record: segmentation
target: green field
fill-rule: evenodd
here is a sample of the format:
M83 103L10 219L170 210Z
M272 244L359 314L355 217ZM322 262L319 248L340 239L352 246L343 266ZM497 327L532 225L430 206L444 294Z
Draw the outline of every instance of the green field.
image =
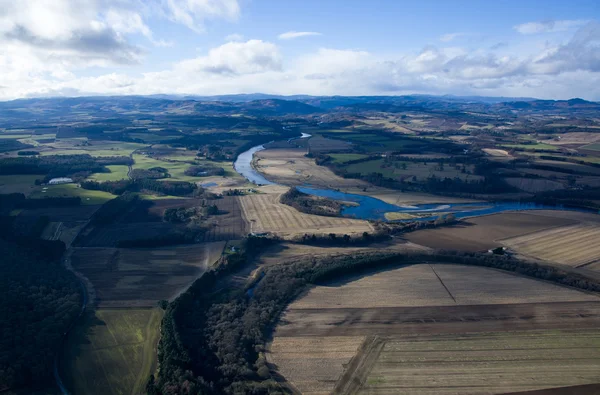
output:
M129 133L130 136L134 138L142 140L145 142L152 143L156 143L162 141L169 141L178 139L184 136L168 136L153 134L150 132L147 133Z
M380 173L387 177L394 177L394 167L388 167L384 168L380 167L384 164L384 159L375 159L375 160L348 165L346 168L349 173L359 173L363 175L367 175L373 173Z
M61 377L69 390L75 394L143 394L148 377L155 372L157 367L156 347L159 339L160 323L163 313L160 308L132 309L101 309L87 314L69 336L61 364Z
M553 145L542 143L537 143L535 144L504 144L499 147L501 147L510 149L511 148L521 149L542 150L558 151L561 149L558 147Z
M579 148L583 149L596 151L600 151L600 143L593 143L595 144L590 144Z
M110 171L110 173L94 173L87 179L99 182L108 181L117 181L128 178L127 174L128 172L128 166L122 165L110 165L106 166Z
M151 158L144 155L134 155L133 158L135 162L133 166L134 169L149 169L155 167L162 167L167 169L171 177L161 180L174 181L178 181L195 182L207 180L207 177L200 177L188 176L184 174L185 170L192 166L190 163L177 161L164 161ZM233 164L230 162L216 162L204 160L198 160L194 162L199 165L208 164L212 165L216 167L222 167L225 171L225 176L230 177L235 177L239 175L233 170Z
M426 164L422 162L413 162L395 161L387 164L383 158L370 161L347 165L346 170L350 173L359 173L366 175L373 173L380 173L385 177L400 179L409 178L411 181L414 176L419 181L423 181L433 175L440 178L459 178L463 180L470 180L481 179L481 177L473 174L468 174L474 171L473 166L469 165L465 166L468 173L464 173L453 166L448 164L444 165L443 170L439 170L439 164L432 162Z
M29 138L30 136L30 134L4 134L0 133L0 139L20 139Z
M360 154L329 154L329 155L332 159L333 163L344 163L355 160L366 158L368 157L368 155Z
M0 188L3 194L14 193L22 193L27 196L39 188L34 183L36 179L40 179L44 177L44 175L0 175Z
M116 196L107 192L90 190L80 188L75 184L62 184L60 185L50 185L46 186L46 192L43 191L42 187L38 187L35 191L31 193L30 198L59 197L73 197L78 196L82 198L81 205L98 205L103 203L116 197Z
M90 145L80 146L72 145L72 147L67 144L62 147L41 152L40 155L63 155L86 154L93 156L103 157L110 156L128 156L135 150L147 147L145 144L122 142L115 143L99 142L95 142ZM81 144L81 140L72 139L76 140L77 144Z

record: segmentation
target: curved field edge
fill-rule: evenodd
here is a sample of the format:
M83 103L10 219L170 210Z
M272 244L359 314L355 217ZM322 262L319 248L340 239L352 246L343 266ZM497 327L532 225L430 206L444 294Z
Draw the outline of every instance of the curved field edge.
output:
M160 322L164 312L158 308L123 308L121 309L100 309L86 313L81 322L70 335L68 343L63 354L61 368L64 384L73 394L142 394L148 378L157 369L156 350L160 334Z
M153 377L148 387L151 393L164 393L168 391L182 391L184 387L191 385L207 393L280 392L288 391L281 379L269 368L264 354L266 343L270 340L274 328L286 306L308 288L316 284L350 274L364 273L376 269L393 268L422 262L449 263L487 267L508 271L589 291L600 292L600 283L575 273L568 273L554 267L526 263L507 257L464 253L401 254L395 253L357 253L340 257L314 257L261 268L261 275L252 277L252 281L244 287L225 289L226 279L234 276L238 270L242 270L252 253L265 246L255 246L266 241L249 238L246 242L246 251L231 255L216 269L208 272L193 284L188 291L168 306L162 325L162 335L159 347L160 370L155 381Z
M268 347L267 360L288 381L303 394L376 392L381 393L459 394L503 392L598 382L596 373L600 367L600 332L596 329L600 323L600 298L596 295L547 282L484 267L463 265L422 263L388 270L376 270L363 275L349 276L311 288L287 307ZM559 365L564 373L555 372Z

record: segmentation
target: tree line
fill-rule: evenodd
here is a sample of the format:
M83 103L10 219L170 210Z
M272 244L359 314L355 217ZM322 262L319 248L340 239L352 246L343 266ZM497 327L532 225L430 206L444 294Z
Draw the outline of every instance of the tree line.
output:
M194 193L201 194L204 190L195 184L183 181L158 181L154 179L142 178L127 179L116 181L109 181L99 182L90 180L81 182L81 188L92 190L98 190L108 192L116 195L120 195L127 193L147 191L176 196L188 196Z
M340 257L308 257L304 260L263 267L261 275L245 288L222 290L223 282L229 273L244 265L249 256L248 250L229 256L231 261L207 273L194 283L189 290L168 306L162 324L162 334L159 350L160 371L157 377L151 377L146 390L151 394L276 394L285 392L272 376L264 356L264 346L285 307L308 287L343 276L380 269L424 262L452 263L497 268L586 290L600 292L600 282L549 266L525 263L506 256L450 252L404 254L398 253L357 253Z
M341 216L341 212L343 205L335 200L321 197L315 197L304 193L300 191L295 187L291 187L289 190L280 196L280 203L290 206L303 213L325 216L337 217Z
M133 161L131 158L118 156L112 157L93 157L87 154L80 155L56 155L29 157L22 157L0 158L0 174L4 175L23 174L43 174L44 178L38 182L46 182L53 178L60 177L73 177L82 179L87 177L93 173L106 173L110 172L106 165L132 165Z
M13 390L23 393L53 385L53 363L56 355L60 350L63 335L77 316L82 302L82 290L78 281L59 261L66 246L60 241L48 241L33 237L15 235L13 231L6 229L8 225L3 222L0 237L0 290L0 325L2 332L0 339L0 391Z

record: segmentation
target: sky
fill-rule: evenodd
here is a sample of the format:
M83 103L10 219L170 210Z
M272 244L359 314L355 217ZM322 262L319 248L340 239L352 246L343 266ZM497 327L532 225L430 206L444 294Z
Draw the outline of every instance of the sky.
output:
M600 3L596 0L493 1L481 0L140 0L0 0L0 101L29 97L174 94L187 95L212 95L248 93L331 95L371 95L436 94L525 97L552 99L582 98L600 101Z

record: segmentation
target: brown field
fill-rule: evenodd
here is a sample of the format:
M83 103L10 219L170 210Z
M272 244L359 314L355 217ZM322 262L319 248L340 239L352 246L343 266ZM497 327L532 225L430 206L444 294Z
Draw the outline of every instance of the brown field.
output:
M269 346L268 359L274 369L285 378L294 391L309 394L385 394L408 393L431 394L485 394L594 383L599 381L597 373L600 368L600 297L568 288L486 268L444 264L420 264L358 277L354 277L312 288L287 308Z
M289 206L279 203L279 194L258 194L239 197L246 221L250 222L250 230L255 233L262 232L272 232L284 236L290 236L307 233L318 233L354 234L373 231L371 227L367 221L333 217L320 216L302 213Z
M454 197L445 197L431 194L416 192L403 192L391 189L370 186L364 190L361 188L341 188L341 191L347 193L351 193L370 196L391 204L400 205L430 204L437 203L459 203L478 202L478 200Z
M96 300L100 307L138 307L155 306L157 301L163 299L171 299L176 296L204 272L206 268L215 262L221 255L225 242L216 242L192 245L151 249L82 248L74 248L71 259L74 269L89 279L95 290Z
M509 158L512 156L506 150L500 149L484 148L483 151L487 154L493 157Z
M549 140L545 142L553 145L584 145L593 143L600 140L600 136L598 133L582 132L573 132L567 133L560 134L561 140Z
M505 239L501 242L521 254L527 256L552 262L560 263L575 267L585 266L594 262L600 262L600 225L589 223L582 223L574 225L545 230L522 236Z
M400 132L398 133L414 135L415 133L414 131L396 122L394 117L390 117L388 118L373 118L362 120L363 123L376 128L380 128L389 131ZM422 124L417 121L410 127L417 126L421 126Z
M191 208L200 204L199 199L164 199L162 200L140 200L136 206L113 224L88 230L82 242L85 247L117 247L119 241L124 240L140 239L156 237L172 232L183 229L186 225L162 222L165 209L182 207ZM210 216L204 224L209 228L201 241L208 242L234 240L241 239L246 236L249 230L248 223L244 220L238 198L234 196L226 196L219 199L205 201L209 205L216 204L220 211L218 215Z
M336 175L326 167L316 165L314 159L305 157L306 151L302 149L269 149L255 153L255 166L257 170L265 174L268 179L281 184L288 185L298 185L309 184L312 186L328 187L335 188L364 187L370 185L363 181L351 179L345 179Z
M476 334L444 335L384 338L380 340L383 344L376 361L368 372L364 372L365 380L359 393L395 394L401 391L433 394L493 393L557 387L580 384L590 384L598 381L597 371L600 367L600 330L583 331L529 331Z
M565 169L568 171L582 172L597 176L600 175L600 168L591 166L582 165L582 164L566 162L545 160L538 160L534 163L538 164L556 167L561 169Z
M421 230L409 233L404 237L411 242L433 248L472 251L483 251L503 245L500 240L523 235L547 229L563 226L573 225L578 222L578 213L564 212L565 216L555 216L555 212L540 211L533 213L525 213L521 212L496 214L463 220L454 226L435 229Z
M293 261L297 259L304 259L308 256L333 256L346 255L349 253L363 251L375 251L383 249L387 251L409 251L413 252L418 251L429 251L428 248L421 246L395 238L388 242L371 244L365 247L342 247L318 246L299 244L284 242L267 248L261 252L258 263L267 265Z
M548 191L553 190L562 189L565 187L562 183L555 181L543 179L525 178L505 178L504 180L510 185L515 187L523 191L532 193Z
M210 225L210 230L204 236L204 242L208 242L234 240L243 239L250 231L249 222L245 220L240 201L240 197L230 196L224 196L223 198L212 201L208 201L208 204L216 204L220 211L220 214L210 217L208 221Z

